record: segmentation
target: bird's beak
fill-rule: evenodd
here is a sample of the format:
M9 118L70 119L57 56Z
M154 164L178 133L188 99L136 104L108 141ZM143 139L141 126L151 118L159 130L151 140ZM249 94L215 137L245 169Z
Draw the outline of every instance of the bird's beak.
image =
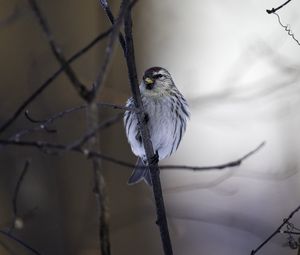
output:
M148 85L155 83L154 82L151 78L147 77L148 78L144 78L146 79L144 80L147 86Z
M147 90L151 90L153 87L154 82L151 78L147 77L144 79L144 80L146 87Z

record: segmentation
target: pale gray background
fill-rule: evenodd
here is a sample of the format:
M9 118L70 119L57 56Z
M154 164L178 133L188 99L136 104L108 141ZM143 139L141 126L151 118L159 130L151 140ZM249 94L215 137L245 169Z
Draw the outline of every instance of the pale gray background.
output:
M299 66L300 48L279 25L275 15L267 15L265 9L279 6L283 1L240 1L236 0L218 1L140 0L134 11L134 32L138 72L140 77L146 67L160 65L170 71L178 87L187 98L191 107L191 121L177 153L161 164L209 165L222 163L236 159L254 148L262 141L267 141L265 148L244 162L242 166L233 169L197 173L186 171L166 171L161 174L172 240L175 254L212 254L247 254L274 230L290 212L300 204L298 167L299 161ZM25 212L37 207L32 216L27 219L23 229L16 233L44 254L97 254L97 231L91 164L78 154L70 154L59 158L46 156L34 150L10 148L1 152L0 202L0 225L5 228L11 219L11 198L14 185L26 159L31 157L32 163L20 196L20 209ZM22 100L43 82L58 66L33 15L24 1L12 1L0 0L0 17L7 18L17 5L21 13L19 18L0 28L1 82L1 102L0 117L2 123ZM125 186L130 170L108 163L104 163L111 207L111 233L113 254L163 254L155 222L155 213L151 191L143 183L133 187ZM97 1L45 1L38 1L47 17L55 37L68 57L106 28L108 23ZM33 116L44 118L53 113L82 103L63 74L30 108ZM125 66L121 51L118 46L106 83L99 100L122 104L130 94ZM135 162L127 143L122 125L121 123L104 132L100 141L103 152L128 161ZM73 65L85 84L92 84L100 65L103 47L103 42ZM79 136L84 129L84 113L71 115L55 124L61 133L50 137L50 141L67 142ZM293 0L279 12L283 22L290 25L296 37L300 38L299 1ZM280 234L259 253L268 255L297 254L286 245L286 238ZM21 117L7 134L29 125L25 118ZM16 245L1 236L1 241L16 249ZM114 111L105 110L102 117L110 116ZM9 254L6 250L0 246L0 254ZM28 137L46 139L49 135ZM299 227L299 216L292 220ZM26 254L24 250L19 249L19 254ZM114 8L119 3L114 0Z

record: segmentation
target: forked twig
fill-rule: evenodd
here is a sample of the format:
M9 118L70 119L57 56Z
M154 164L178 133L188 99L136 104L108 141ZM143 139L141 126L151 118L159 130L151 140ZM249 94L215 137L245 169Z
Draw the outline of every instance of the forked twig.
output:
M265 11L269 14L270 14L274 13L289 3L291 0L289 0L287 1L281 5L276 8L268 9Z
M105 38L111 33L112 29L113 28L109 28L109 29L102 33L81 49L66 61L66 65L62 66L54 73L36 90L23 102L20 105L17 109L0 127L0 133L4 131L12 124L28 105L34 101L45 89L49 87L49 86L60 74L64 72L65 68L84 54L90 49L97 43Z
M284 219L283 222L271 235L264 241L254 250L251 251L251 255L253 255L255 254L265 245L276 235L280 232L282 228L296 213L300 210L300 206L299 206L294 210L292 211L288 217L289 218Z
M61 66L65 66L65 67L64 71L71 82L71 83L80 96L84 99L86 99L88 92L87 88L81 83L75 73L71 67L67 62L67 61L57 43L56 43L48 25L46 19L38 5L36 1L37 0L28 0L29 4L31 8L35 14L38 20L40 25L46 36L51 49L53 54L56 58L60 64Z
M50 143L45 141L32 141L12 140L8 140L0 139L0 144L5 145L25 147L31 147L41 149L43 153L49 153L49 150L54 150L67 152L71 151L80 153L84 155L89 158L96 157L118 165L126 167L132 168L136 166L133 164L98 152L89 150L85 148L78 146L74 146L74 143L67 145ZM217 170L233 167L239 166L243 161L247 159L255 153L258 152L264 143L263 143L252 151L248 153L242 157L234 161L223 164L211 166L199 166L177 165L166 165L159 167L163 170L175 170L180 169L196 171ZM239 162L239 164L233 164L233 162ZM80 141L84 138L81 138L77 141ZM142 168L147 166L141 166Z
M132 35L132 26L131 9L129 9L126 15L125 20L125 34L126 50L125 55L126 59L131 90L134 101L135 107L141 110L141 112L136 113L140 129L143 145L144 147L149 169L151 174L153 192L155 200L157 221L155 222L158 226L160 231L160 235L165 255L172 255L173 251L169 232L162 190L159 173L158 161L153 160L155 157L150 135L147 125L143 120L144 118L144 109L139 88L136 69L134 50L133 40Z

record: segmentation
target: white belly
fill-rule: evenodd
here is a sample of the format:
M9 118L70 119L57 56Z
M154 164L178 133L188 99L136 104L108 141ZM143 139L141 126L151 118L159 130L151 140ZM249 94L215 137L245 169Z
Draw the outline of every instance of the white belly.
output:
M174 140L175 119L172 115L170 102L167 100L162 101L156 100L158 101L145 102L145 111L149 114L149 119L148 126L154 150L158 152L160 160L170 156L172 151L172 147Z
M147 124L149 130L154 152L158 151L159 159L161 160L169 156L176 151L186 127L186 123L188 116L187 109L183 110L182 107L187 107L186 103L180 105L179 103L169 98L165 97L153 98L142 97L144 108L149 117ZM133 151L136 156L141 157L144 161L146 158L144 148L139 133L139 129L135 113L128 114L128 112L125 117L127 137ZM128 102L127 106L132 104L132 99Z

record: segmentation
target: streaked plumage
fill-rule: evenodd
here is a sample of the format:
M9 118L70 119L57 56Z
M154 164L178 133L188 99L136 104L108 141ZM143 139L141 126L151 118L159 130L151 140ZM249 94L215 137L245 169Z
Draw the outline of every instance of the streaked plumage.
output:
M169 73L166 69L159 67L153 67L147 70L146 70L140 85L141 96L147 117L146 121L148 126L154 151L157 151L160 160L168 157L177 150L179 144L186 129L186 123L189 116L188 106L186 101L175 85ZM127 137L132 149L133 153L142 160L138 160L137 165L146 164L146 158L139 130L137 118L135 112L126 111L124 117L124 123ZM146 168L140 168L136 167L129 179L128 184L133 184L138 182L143 179L151 186L151 178L149 170ZM134 105L133 98L130 98L127 102L126 106L133 107Z

